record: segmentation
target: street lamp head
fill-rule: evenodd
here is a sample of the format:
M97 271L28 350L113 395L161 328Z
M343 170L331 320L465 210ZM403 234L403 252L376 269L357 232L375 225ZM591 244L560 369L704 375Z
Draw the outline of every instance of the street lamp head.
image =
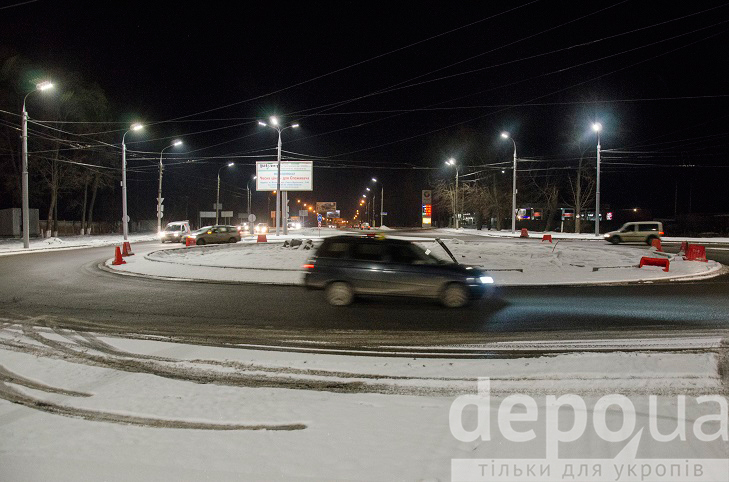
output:
M450 158L444 163L447 165L454 165L456 164L456 160L454 158Z
M371 190L368 186L366 189L367 191L371 191Z
M278 126L279 123L277 118L275 116L271 116L273 117L270 117L270 121L271 125L276 126Z
M50 89L54 87L53 83L50 81L43 81L37 84L36 85L36 89L40 91L42 91Z
M266 127L268 125L264 122L259 120L258 123L261 127L262 126Z
M253 175L255 176L252 176L253 181L254 180L257 179L257 176Z
M376 178L373 177L371 180L373 181L371 182L378 182Z
M505 131L501 133L500 136L505 139L509 139L510 138L510 134L507 132Z
M294 124L290 127L295 128L299 128L299 124L297 123L295 124Z
M135 123L131 125L130 128L133 131L137 131L142 129L143 127L144 126L140 123Z
M234 162L231 162L226 165L229 167L230 167L234 166Z
M602 126L601 123L597 122L592 124L592 128L595 132L599 132L602 130Z
M363 194L362 197L365 198L368 196L365 194Z
M180 140L175 140L172 144L172 146L179 146L183 144L184 143Z

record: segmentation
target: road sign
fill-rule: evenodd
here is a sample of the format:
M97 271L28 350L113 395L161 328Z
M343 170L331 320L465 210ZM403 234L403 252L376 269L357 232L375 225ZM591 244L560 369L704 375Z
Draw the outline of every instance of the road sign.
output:
M164 212L164 205L158 205L157 207L157 211L160 212Z
M214 211L200 211L199 213L199 217L202 218L215 218L216 216L216 212Z
M160 198L158 197L160 203L161 203L163 202L165 198L163 197Z
M225 218L232 218L233 216L233 211L221 211L220 216L220 217Z
M222 203L213 203L213 208L211 209L215 209L222 210L223 208Z
M256 218L255 214L250 214L248 217L248 221L252 223L253 222L255 222Z
M323 219L322 214L318 214L317 217L317 221L318 221L320 225L322 220Z
M299 210L299 217L308 217L308 210Z

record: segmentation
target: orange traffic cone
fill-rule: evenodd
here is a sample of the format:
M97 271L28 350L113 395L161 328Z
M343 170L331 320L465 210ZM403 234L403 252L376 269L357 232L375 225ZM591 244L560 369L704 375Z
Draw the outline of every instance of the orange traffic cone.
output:
M124 243L123 241L123 247L122 256L125 256L123 257L134 255L132 251L130 243L125 241Z
M523 238L527 238L529 237L528 233L528 229L526 228L522 228L521 231L520 237Z
M257 238L257 242L267 242L267 238L265 234L259 234Z
M121 251L119 246L116 246L115 253L115 258L113 262L112 261L112 265L119 265L126 264L126 261L123 260Z
M194 246L194 240L190 237L189 236L186 238L185 245L187 247Z

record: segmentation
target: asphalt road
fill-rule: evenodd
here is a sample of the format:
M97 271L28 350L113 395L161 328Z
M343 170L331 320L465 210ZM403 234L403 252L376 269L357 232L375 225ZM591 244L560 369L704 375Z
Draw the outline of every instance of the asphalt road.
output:
M99 269L98 264L111 256L111 247L0 256L0 322L16 321L78 330L138 336L163 336L176 340L215 344L241 344L373 349L385 345L415 346L519 340L590 339L729 332L729 276L724 276L705 281L616 286L570 287L512 287L499 289L494 298L476 303L464 310L448 310L432 302L419 300L379 299L362 300L347 308L332 308L325 303L322 294L301 288L258 285L236 285L164 281L116 275ZM726 250L709 251L709 255L728 264ZM142 251L157 249L160 244L135 245Z

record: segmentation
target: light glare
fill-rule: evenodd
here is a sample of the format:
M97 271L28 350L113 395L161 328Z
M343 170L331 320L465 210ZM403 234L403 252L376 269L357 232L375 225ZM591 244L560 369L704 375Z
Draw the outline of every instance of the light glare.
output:
M602 127L601 123L597 122L592 124L592 129L596 132L600 132L602 128Z
M274 126L278 126L278 119L274 116L273 115L270 119L271 124Z
M182 145L183 142L181 140L178 140L174 141L172 145L174 146L178 146Z
M509 133L507 132L502 132L501 135L502 138L507 139L510 137Z
M136 131L141 130L143 127L144 126L140 123L135 123L131 125L131 130Z
M43 91L54 87L53 83L50 81L44 81L37 84L36 87L38 90Z

